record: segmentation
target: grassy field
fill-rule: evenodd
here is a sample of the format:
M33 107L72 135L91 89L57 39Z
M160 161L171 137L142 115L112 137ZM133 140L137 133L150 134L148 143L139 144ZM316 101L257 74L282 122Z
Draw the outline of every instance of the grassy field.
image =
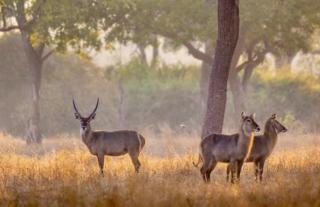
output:
M313 135L293 136L289 134L281 136L275 152L267 162L263 183L255 183L252 164L245 164L240 184L232 185L225 182L225 164L220 164L213 172L213 181L209 184L205 184L200 177L199 169L194 168L191 161L197 159L197 153L198 137L194 134L184 134L176 135L170 131L156 136L151 133L145 133L148 138L146 148L141 158L142 166L141 173L137 175L127 156L116 158L108 158L105 167L105 177L100 176L96 158L92 156L78 138L74 137L62 136L45 140L42 147L27 147L22 140L0 133L0 206L7 206L320 206L320 136Z

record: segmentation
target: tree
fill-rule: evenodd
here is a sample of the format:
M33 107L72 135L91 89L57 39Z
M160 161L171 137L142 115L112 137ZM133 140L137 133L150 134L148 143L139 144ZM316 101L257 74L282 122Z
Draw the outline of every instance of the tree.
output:
M299 51L309 51L311 47L310 42L312 34L319 25L319 17L317 17L317 11L320 4L314 2L312 6L310 4L306 4L304 0L296 1L270 1L266 2L252 1L246 1L245 4L241 4L242 11L239 38L232 62L230 72L229 81L230 89L233 95L234 117L237 117L241 111L248 110L246 106L246 101L248 84L254 69L263 62L267 53L271 53L278 57L292 57ZM240 60L241 56L244 60ZM239 74L243 71L242 75Z
M40 20L42 14L42 10L46 0L38 0L30 2L22 0L3 0L0 2L1 12L1 25L0 32L18 31L20 33L24 51L27 58L28 67L30 76L30 98L31 96L30 113L27 128L27 143L41 143L40 118L40 110L39 106L42 71L43 62L52 54L52 51L45 53L45 49L46 43L40 38L36 38L36 32L35 28ZM14 19L16 23L7 24L9 22L13 22L12 19Z
M280 1L276 0L267 2L260 0L249 0L240 2L241 12L241 19L239 39L231 66L230 72L229 85L232 92L234 109L234 114L238 117L239 111L246 109L246 105L245 100L247 88L251 75L256 67L264 61L264 58L267 53L272 53L278 56L286 56L286 54L294 54L299 50L308 51L310 38L316 27L319 27L317 12L320 4L316 2L306 4L305 0L287 1ZM211 27L216 23L215 13L211 12L217 7L216 1L206 0L179 0L174 3L169 0L158 1L154 0L132 0L131 8L128 14L128 18L123 25L127 34L138 25L141 33L157 34L170 40L171 45L174 49L184 46L193 57L203 61L201 80L200 84L203 96L206 96L208 71L206 65L212 65L213 61L212 52L216 46L214 42L216 34L216 27ZM205 44L205 50L202 49Z
M239 9L238 0L218 0L218 34L216 46L214 62L212 68L209 81L209 89L207 103L207 107L202 130L202 138L212 133L221 133L223 125L224 116L227 96L227 84L229 73L230 66L235 48L237 43L239 32Z
M0 15L1 17L0 32L5 32L16 31L20 34L23 45L24 52L27 58L30 81L30 114L27 123L27 143L41 143L42 138L40 124L40 92L43 69L43 64L50 56L55 51L64 52L69 45L77 52L81 54L83 48L94 47L99 49L99 45L97 30L97 22L90 20L90 14L96 12L94 3L86 1L62 1L64 2L49 0L0 0L0 7L1 8ZM82 27L83 23L86 23L87 27Z

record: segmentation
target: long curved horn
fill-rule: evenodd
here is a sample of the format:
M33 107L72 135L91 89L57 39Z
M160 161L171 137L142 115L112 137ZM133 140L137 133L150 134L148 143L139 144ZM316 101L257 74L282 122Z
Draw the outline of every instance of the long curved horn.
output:
M82 117L77 108L75 102L73 98L73 106L76 113L81 117Z
M89 117L90 117L94 116L99 104L99 99L98 97L96 105L93 111L90 115Z

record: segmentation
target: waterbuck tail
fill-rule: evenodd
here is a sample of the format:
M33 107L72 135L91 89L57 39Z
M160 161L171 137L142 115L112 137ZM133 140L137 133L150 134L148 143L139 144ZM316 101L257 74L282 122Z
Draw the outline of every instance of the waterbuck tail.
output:
M139 143L139 152L142 150L145 144L145 139L142 135L137 133L137 135Z
M202 163L202 158L200 154L199 154L198 158L198 162L197 163L193 162L193 166L197 168L200 163L201 161Z

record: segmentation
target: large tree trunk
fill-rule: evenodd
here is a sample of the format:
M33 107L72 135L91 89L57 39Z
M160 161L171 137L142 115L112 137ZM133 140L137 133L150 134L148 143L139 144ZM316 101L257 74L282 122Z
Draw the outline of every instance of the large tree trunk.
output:
M207 99L208 90L209 84L209 78L211 70L212 65L211 65L204 61L202 61L201 69L200 86L200 92L202 100L203 105L206 103ZM207 41L205 44L205 53L208 55L213 56L214 52L214 49L210 43L210 41Z
M203 109L207 101L208 92L209 82L209 78L211 70L212 65L213 64L203 60L202 63L201 67L200 86L200 92L202 103ZM214 56L214 51L213 42L209 40L205 41L205 54L209 56ZM207 0L205 1L208 6L211 6L216 1L212 0Z
M30 80L30 92L31 98L30 111L29 118L27 124L27 141L26 139L27 144L36 143L41 143L42 139L40 128L40 92L42 73L42 65L41 54L38 54L32 46L29 37L26 33L22 31L21 33L24 51L26 55L29 68Z
M229 80L229 84L232 95L233 104L234 108L234 120L238 121L238 120L240 116L241 112L246 110L245 103L245 99L246 95L244 90L243 89L240 77L237 71L232 70L231 72L230 70Z
M245 93L246 95L247 93L249 82L251 78L253 71L256 66L257 65L248 65L248 66L244 68L244 72L242 82L242 87Z
M152 43L153 52L152 55L151 67L155 67L158 63L159 59L158 61L159 57L159 43L156 35L155 38L153 45Z
M232 95L234 110L233 120L239 121L238 120L240 115L242 111L245 111L245 92L243 89L240 76L237 67L240 57L243 52L244 46L244 31L242 28L239 33L239 36L238 40L232 59L230 67L229 80L229 84Z
M225 111L227 94L227 84L229 73L229 71L234 51L237 43L239 32L239 9L238 0L218 0L218 35L215 53L215 56L209 81L209 89L207 101L207 108L204 120L202 131L202 138L210 134L215 133L221 133L222 131Z
M40 128L40 93L42 70L42 55L44 48L44 44L40 44L36 50L31 42L30 35L30 28L26 26L27 22L25 11L25 2L20 0L17 4L17 13L16 20L18 24L21 29L20 30L22 41L24 51L27 59L30 77L30 86L31 98L30 111L29 118L27 122L27 144L34 143L41 143L42 139Z
M138 47L140 55L140 62L145 65L147 64L147 58L145 50L145 47L141 45L138 45Z
M118 95L117 110L118 118L117 116L118 120L118 128L123 129L124 125L124 119L125 121L124 114L124 89L121 81L119 79L117 86Z
M40 127L40 91L42 76L42 66L44 61L52 54L53 50L49 52L44 56L42 56L45 48L45 43L41 42L36 46L33 45L30 36L33 27L36 22L36 19L30 20L28 23L27 19L27 15L25 11L25 7L26 1L21 0L16 2L16 14L14 15L20 31L24 52L27 58L28 66L30 77L30 94L31 98L29 118L27 122L27 144L36 143L41 143L42 139Z

